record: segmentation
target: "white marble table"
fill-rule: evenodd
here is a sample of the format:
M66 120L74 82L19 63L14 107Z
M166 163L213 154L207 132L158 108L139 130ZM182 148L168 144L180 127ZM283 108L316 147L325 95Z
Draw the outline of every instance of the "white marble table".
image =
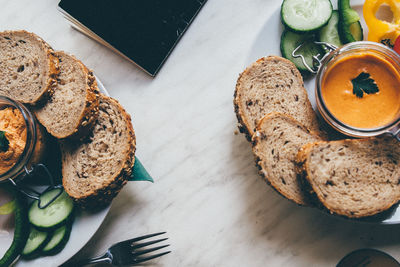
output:
M267 19L280 6L280 1L270 0L209 0L177 46L156 78L151 78L132 64L78 32L72 29L56 10L57 0L0 0L0 29L24 29L35 32L46 40L57 50L64 50L74 54L93 70L102 81L110 94L121 102L132 116L138 144L137 154L142 162L155 178L155 184L141 182L129 183L115 200L107 217L95 236L75 257L79 258L100 253L113 243L130 237L158 231L167 231L173 253L152 262L153 266L333 266L346 254L355 249L369 247L381 249L400 259L400 226L385 226L360 224L331 217L309 208L301 208L285 200L263 182L257 174L250 148L243 135L235 135L236 123L232 102L234 86L238 75L249 61L251 51L259 34L266 26Z

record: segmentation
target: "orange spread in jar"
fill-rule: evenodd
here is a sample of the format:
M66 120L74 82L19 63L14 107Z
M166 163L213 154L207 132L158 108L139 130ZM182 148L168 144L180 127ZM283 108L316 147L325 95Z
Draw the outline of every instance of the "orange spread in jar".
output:
M400 114L400 70L396 70L390 62L378 56L371 53L367 52L348 56L341 59L329 68L322 82L321 91L326 107L338 120L347 125L357 128L371 129L384 126L396 120ZM352 80L356 78L362 72L370 74L370 78L374 80L379 89L379 92L371 94L364 93L363 97L357 97L353 92L353 87Z
M0 110L0 130L5 132L5 135L9 143L7 151L3 152L0 151L0 174L4 173L10 169L18 160L22 154L25 147L27 134L26 125L23 117L19 110L15 108L11 107L7 107L7 108Z

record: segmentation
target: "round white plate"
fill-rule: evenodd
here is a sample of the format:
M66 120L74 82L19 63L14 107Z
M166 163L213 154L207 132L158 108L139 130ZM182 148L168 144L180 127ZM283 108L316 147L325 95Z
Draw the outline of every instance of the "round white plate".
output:
M70 238L64 249L59 253L53 256L41 257L30 261L18 260L15 265L17 267L33 266L50 267L58 266L65 262L77 253L91 238L93 236L104 220L109 211L110 205L100 211L92 213L85 211L78 211L72 227ZM14 225L12 216L6 216L0 216L0 256L4 255L6 249L10 246L13 236ZM108 93L100 81L96 77L100 91L108 96ZM6 198L10 198L5 194L0 194L0 204L7 202Z
M245 62L247 66L258 59L265 56L272 55L276 55L281 56L280 47L280 40L283 27L280 18L280 6L277 5L276 9L266 21L262 29L257 36L251 49L248 57ZM358 221L383 224L400 224L400 208L398 211L398 205L396 205L389 210L375 217L361 220L356 220ZM313 108L316 109L315 92L315 78L312 77L304 81ZM364 31L364 37L366 37L369 32L362 15L362 7L365 0L351 0L352 7L360 14L361 21ZM335 9L337 9L337 0L331 0Z

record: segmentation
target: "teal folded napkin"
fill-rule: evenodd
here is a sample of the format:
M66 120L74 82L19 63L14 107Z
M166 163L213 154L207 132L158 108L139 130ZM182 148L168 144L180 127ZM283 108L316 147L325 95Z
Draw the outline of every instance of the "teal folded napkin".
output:
M139 159L135 157L135 161L132 173L130 179L129 177L129 181L148 181L154 183L154 180L146 170L139 160Z

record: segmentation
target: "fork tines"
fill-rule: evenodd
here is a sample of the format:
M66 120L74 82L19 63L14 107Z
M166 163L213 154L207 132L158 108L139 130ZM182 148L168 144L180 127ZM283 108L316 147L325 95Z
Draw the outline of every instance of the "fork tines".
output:
M150 254L150 253L167 247L170 246L169 244L153 247L145 249L139 249L142 248L168 240L168 238L163 238L146 242L138 242L140 241L165 234L167 232L161 232L159 233L151 234L135 238L126 241L124 242L129 242L132 249L132 254L135 260L135 264L140 263L151 260L152 259L160 257L167 254L171 252L172 251L168 251L156 254Z

